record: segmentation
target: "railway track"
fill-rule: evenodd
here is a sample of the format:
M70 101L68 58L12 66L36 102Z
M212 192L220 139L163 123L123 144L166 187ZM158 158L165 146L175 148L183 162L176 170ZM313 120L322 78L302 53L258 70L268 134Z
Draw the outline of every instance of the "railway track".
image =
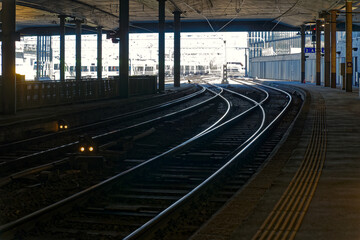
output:
M143 122L147 119L155 118L154 116L155 112L159 116L178 111L175 107L188 102L190 105L194 99L204 95L206 90L203 88L198 91L189 95L157 105L110 117L94 123L67 129L68 130L43 135L11 143L0 145L0 151L1 155L0 160L1 168L0 173L0 177L4 177L5 174L14 173L14 171L18 171L35 166L48 161L47 159L55 157L66 157L63 153L76 151L75 147L77 146L80 135L86 133L91 136L99 136L101 133L113 131L134 125L136 122L139 123ZM168 108L167 112L163 111ZM148 114L148 117L143 117Z
M183 206L190 203L195 205L194 199L200 198L210 189L216 189L207 185L224 178L222 172L227 171L229 166L236 166L233 171L238 171L231 180L236 187L231 185L226 191L220 191L220 195L212 195L210 203L218 205L253 174L264 159L264 153L258 153L253 156L255 161L248 163L244 156L265 134L269 134L269 130L284 113L291 103L291 95L275 88L263 87L252 88L266 97L257 101L232 90L226 90L225 95L229 98L240 97L249 101L248 105L232 103L237 112L218 121L218 126L212 126L181 144L167 151L117 175L93 187L17 221L1 226L0 231L4 237L14 235L14 228L33 225L28 221L51 216L54 220L57 211L66 212L77 206L78 210L64 216L52 222L51 226L39 225L35 230L24 233L27 237L37 239L44 239L55 234L61 238L74 238L85 239L96 237L109 239L123 237L130 239L141 238L149 233L166 236L166 231L154 232L155 226L167 220L169 215L184 215L173 213L184 211ZM270 152L272 146L278 141L274 140L264 147L264 151ZM281 134L277 134L277 138L281 138ZM272 93L269 98L267 91ZM241 164L236 163L240 159Z
M204 129L215 122L222 120L217 118L216 114L210 119L201 118L200 114L207 114L213 108L218 108L219 102L213 102L219 97L213 92L213 96L204 98L199 102L187 102L186 108L179 109L161 116L152 116L154 117L127 127L104 132L93 136L94 141L102 145L100 147L101 151L96 153L106 157L106 165L102 157L92 156L97 161L99 169L88 171L77 170L79 166L74 166L73 162L77 165L78 159L77 155L73 155L57 160L53 160L49 163L31 168L0 179L0 190L2 194L0 198L0 206L5 209L1 214L1 223L21 217L25 214L62 199L85 188L97 183L122 171L130 168L144 161L152 155L156 155L160 152L164 151L181 139L191 137L196 128L200 129ZM141 138L149 138L148 134L158 136L160 134L153 134L156 126L156 132L162 132L166 133L166 128L174 125L183 128L185 132L178 131L174 140L169 139L164 146L157 146L150 149L154 151L152 154L145 140L145 145L141 145ZM157 140L150 136L150 141L152 144ZM117 152L110 149L122 148L126 144L126 149L117 149ZM14 199L11 204L6 204L10 199ZM189 121L190 118L198 119L198 121ZM88 157L80 157L86 162ZM226 110L218 109L219 113ZM131 138L126 134L131 133ZM168 137L163 134L162 138ZM125 135L126 141L122 140ZM161 123L166 120L168 123ZM197 126L201 124L204 126ZM184 124L188 126L180 125Z

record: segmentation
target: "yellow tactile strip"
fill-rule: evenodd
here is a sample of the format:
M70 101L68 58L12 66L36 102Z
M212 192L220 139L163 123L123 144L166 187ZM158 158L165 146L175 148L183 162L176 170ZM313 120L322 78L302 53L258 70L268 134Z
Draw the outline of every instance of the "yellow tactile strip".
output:
M316 105L311 138L301 165L284 193L253 238L254 239L294 239L295 236L301 225L303 219L307 211L317 186L322 170L325 158L326 150L326 137L325 102L321 97Z

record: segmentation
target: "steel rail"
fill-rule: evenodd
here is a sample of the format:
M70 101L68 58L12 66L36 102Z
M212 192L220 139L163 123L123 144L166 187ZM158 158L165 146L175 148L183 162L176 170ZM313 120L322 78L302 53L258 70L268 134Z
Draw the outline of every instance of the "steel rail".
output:
M126 130L148 124L153 123L164 118L171 117L171 116L186 112L195 108L199 107L204 104L213 100L218 97L221 97L227 104L227 109L223 116L213 124L209 127L201 132L202 133L203 133L214 127L219 122L224 118L225 118L228 113L230 109L230 104L226 99L221 96L222 90L218 93L215 92L207 88L205 89L207 90L214 94L214 96L202 102L196 104L184 109L158 117L153 119L142 122L125 128L116 130L106 133L99 135L93 137L93 139L98 139Z
M196 136L169 150L144 162L134 167L116 175L102 182L92 186L86 189L71 196L60 201L28 215L9 223L0 226L0 237L2 236L6 237L12 231L18 227L27 224L36 219L60 208L71 202L75 202L81 199L83 199L90 194L105 188L111 187L118 180L122 177L128 176L130 174L140 169L146 165L149 165L157 160L163 159L166 156L173 154L181 149L190 143L201 139L209 134L214 132L225 126L229 123L243 116L259 106L258 104L243 112L237 116L209 130L205 130ZM219 95L223 92L221 91L218 95ZM248 100L246 96L243 97Z
M73 195L32 213L23 217L6 224L0 226L0 237L6 238L10 231L14 230L18 227L38 218L50 212L62 207L67 204L74 201L78 200L86 195L98 190L102 187L105 187L113 183L118 179L141 168L143 166L155 161L155 160L160 159L166 155L170 154L177 150L181 147L193 141L198 138L192 138L186 141L186 144L182 144L169 150L138 165L130 169L124 171L114 176ZM185 110L187 110L195 108L214 99L222 94L222 89L219 94L213 91L209 91L216 94L216 95L211 98L190 107ZM203 131L200 134L207 132L210 132L208 128ZM224 115L228 115L229 109L228 109ZM184 113L184 109L183 109L178 112ZM175 113L165 115L167 116L174 115ZM145 122L148 123L153 121L150 120ZM160 120L160 117L155 119ZM224 119L224 116L220 117ZM64 145L68 147L68 144ZM227 105L230 107L230 104ZM138 124L135 126L139 126Z
M291 95L284 91L280 89L272 88L274 87L268 87L284 93L290 98L287 104L284 108L273 121L268 124L265 128L242 149L236 154L226 163L219 169L195 188L163 211L136 230L123 239L126 240L140 239L148 231L155 225L167 216L173 212L186 202L193 196L197 194L224 172L227 167L233 164L239 156L249 149L256 141L260 139L261 136L265 134L284 113L288 108L292 100ZM215 130L217 128L213 128L210 132ZM259 106L258 104L252 108ZM230 121L229 119L226 123Z
M73 133L77 131L84 130L97 127L99 125L105 124L105 123L109 124L113 121L119 121L117 120L133 117L154 111L180 103L193 98L204 93L206 90L206 88L202 87L201 91L196 92L187 96L164 103L131 112L108 118L100 122L94 123L64 131L62 132L49 134L21 141L14 143L13 147L26 144L40 139L44 140L51 137L51 138L58 137L65 134ZM75 141L55 147L33 153L23 156L17 158L10 161L10 163L13 162L29 160L30 159L43 156L52 152L55 153L72 147L79 143L79 141ZM118 129L116 130L123 131L131 128L130 127L122 129ZM164 116L166 117L172 116L168 114ZM157 121L160 120L160 117L155 120ZM113 134L110 131L108 135ZM134 125L135 126L139 126L142 124ZM100 136L95 136L96 139ZM11 145L10 143L8 147Z
M31 142L49 138L52 138L56 136L60 136L65 135L70 133L74 133L78 131L96 127L103 124L107 124L115 121L128 118L147 113L151 111L157 110L180 103L193 98L204 93L207 89L201 86L203 88L198 91L180 98L169 101L168 102L159 104L141 109L126 113L106 118L105 119L95 123L92 123L78 127L70 128L67 130L59 132L47 134L27 139L6 144L0 145L0 150L5 148L14 147L18 145L25 145L31 143Z
M267 97L263 100L261 102L257 102L258 105L261 110L263 116L262 119L261 123L257 130L245 141L238 147L238 149L242 148L245 145L258 134L263 127L265 123L266 117L265 111L263 107L260 105L263 103L267 100L268 100L269 94L267 94ZM236 95L240 95L239 93L232 91L228 89L224 89L227 91L232 93Z
M220 92L219 95L227 104L227 109L226 113L213 124L206 129L200 133L194 136L195 137L199 136L204 133L205 133L216 126L217 125L226 117L230 110L231 106L230 102L224 97L221 94L221 92L222 94L224 89L222 87ZM212 89L207 89L210 91L214 93L216 93L211 90Z
M94 136L93 137L94 140L102 141L105 138L113 136L115 134L119 134L122 132L135 128L156 122L191 110L200 107L200 106L212 101L219 96L222 97L221 95L207 88L203 88L204 91L207 90L214 94L214 96L202 102L196 104L184 109L161 116L139 123L120 129L115 130L102 134ZM58 164L66 161L64 160L60 161L57 161L50 163L45 164L37 167L35 167L15 173L1 179L0 180L0 186L4 185L8 183L17 178L33 173L37 171L43 170ZM70 143L46 150L36 153L23 157L18 158L17 160L24 160L25 158L34 157L39 155L48 153L52 151L57 151L72 147L79 143L79 141L75 141ZM208 128L203 131L206 131L214 126L226 116L230 109L230 104L228 103L228 108L225 114L217 121Z

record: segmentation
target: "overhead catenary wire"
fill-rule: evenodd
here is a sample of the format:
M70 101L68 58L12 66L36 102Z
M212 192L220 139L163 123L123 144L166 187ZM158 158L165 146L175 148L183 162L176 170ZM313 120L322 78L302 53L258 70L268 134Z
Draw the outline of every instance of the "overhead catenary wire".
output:
M277 25L281 22L282 17L288 13L289 12L296 7L296 6L300 1L301 0L297 0L290 8L283 13L278 16L274 18L267 22L273 22L278 19L280 19L277 22L270 31L273 31ZM264 27L266 24L265 22Z
M184 1L182 1L186 6L194 11L204 18L206 20L213 32L215 32L214 28L213 27L207 17L199 12L199 11L195 9L189 5Z
M216 31L218 32L220 31L233 21L238 17L238 15L240 12L244 3L245 3L245 0L243 0L240 5L238 9L237 10L236 8L237 12L234 18L233 18L228 22L225 24L218 30Z
M283 13L271 20L271 22L276 20L280 18L280 19L285 15L296 7L296 6L300 1L301 0L297 0L290 8Z
M282 18L280 18L274 26L270 31L270 32L274 30L277 25L281 22Z
M327 11L331 10L338 5L342 3L340 2L344 2L344 0L336 0L329 6L331 7L327 8Z

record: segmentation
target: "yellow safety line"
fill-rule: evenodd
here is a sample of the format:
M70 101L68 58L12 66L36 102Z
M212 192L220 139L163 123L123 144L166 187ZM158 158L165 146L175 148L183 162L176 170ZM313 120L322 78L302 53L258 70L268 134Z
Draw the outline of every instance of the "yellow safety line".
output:
M325 108L323 99L320 99L314 118L313 123L312 134L301 165L285 191L275 206L253 238L254 239L294 239L295 236L309 207L311 201L318 184L324 163L326 151L326 131Z
M254 238L256 239L262 232L264 229L267 233L267 231L272 229L274 224L278 219L282 209L284 208L290 198L290 197L298 184L298 178L303 176L304 172L302 169L307 167L309 162L307 161L303 161L301 167L300 171L298 171L285 192L280 200L272 212L268 217L262 226L260 230ZM264 234L259 238L261 239L265 239L266 237L271 238L274 233L274 231L270 232L270 236L266 236L266 234ZM309 145L310 146L307 150L306 155L310 154L311 151L312 153L312 148L314 147L314 143ZM312 143L314 140L314 134L312 134L311 141ZM314 121L314 123L313 130L316 126L315 123L318 121ZM271 222L269 224L269 222L271 218ZM281 202L283 204L280 206Z
M294 178L295 180L299 175L303 173L304 172L298 171L291 182L283 195L274 208L274 209L264 222L261 227L260 229L254 237L254 239L258 239L259 236L269 223L271 219L272 220L269 227L267 228L271 228L275 221L274 220L278 218L278 216L280 213L280 211L276 211L276 209L281 209L284 207L285 203L284 201L288 201L284 198L288 198L288 195L291 195L294 189L294 188L291 187L295 184ZM311 150L312 146L314 145L310 144L306 151L305 155L308 155ZM303 161L301 165L301 169L302 168L308 163ZM314 135L313 133L311 137L311 142L313 141ZM263 235L260 239L263 239L267 236ZM316 122L314 121L313 126L314 124L313 129L314 127ZM283 203L282 205L280 204Z

